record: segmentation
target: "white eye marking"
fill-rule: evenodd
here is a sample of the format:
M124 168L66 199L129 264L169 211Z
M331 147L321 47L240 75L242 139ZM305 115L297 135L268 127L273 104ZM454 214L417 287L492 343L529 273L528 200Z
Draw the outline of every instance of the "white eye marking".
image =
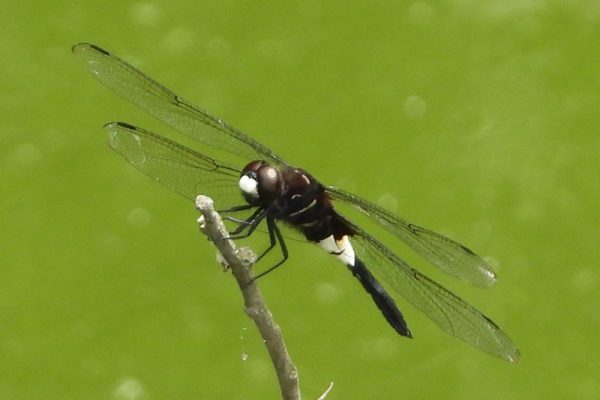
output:
M339 260L346 265L354 266L355 262L355 253L347 235L344 235L341 240L335 240L332 235L321 241L317 244L331 254L332 254Z
M302 178L305 180L306 184L310 184L310 179L304 174L302 174Z
M257 198L259 197L257 188L258 184L256 180L249 177L245 175L244 175L240 178L239 182L239 186L242 192L252 197L253 198Z

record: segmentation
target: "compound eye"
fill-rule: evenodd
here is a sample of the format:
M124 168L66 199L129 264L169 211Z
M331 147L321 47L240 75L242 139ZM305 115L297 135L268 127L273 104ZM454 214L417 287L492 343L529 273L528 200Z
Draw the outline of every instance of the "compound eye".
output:
M245 175L255 179L257 178L257 173L265 164L265 162L261 160L254 160L256 161L252 161L244 167L241 173L241 177Z
M264 165L257 171L258 178L259 192L262 200L267 202L271 202L280 197L282 190L281 177L279 171L275 168L268 165Z

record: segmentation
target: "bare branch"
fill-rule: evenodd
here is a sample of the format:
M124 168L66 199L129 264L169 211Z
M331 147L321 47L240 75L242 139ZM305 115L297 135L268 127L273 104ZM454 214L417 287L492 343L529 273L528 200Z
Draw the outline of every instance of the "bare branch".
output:
M212 199L205 196L197 196L196 201L196 207L203 214L198 220L202 232L210 238L222 255L237 281L243 296L246 314L252 318L259 331L271 358L278 378L282 398L286 400L301 400L298 372L290 357L284 342L281 330L263 300L255 281L253 281L250 272L250 268L256 257L246 249L238 249L233 241L228 239L229 235L220 216L214 209Z

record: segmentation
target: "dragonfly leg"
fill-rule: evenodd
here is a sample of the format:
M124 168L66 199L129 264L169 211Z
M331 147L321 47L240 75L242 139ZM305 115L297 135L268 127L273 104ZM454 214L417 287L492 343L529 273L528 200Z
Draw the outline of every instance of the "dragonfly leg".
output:
M255 207L249 204L245 204L237 206L236 206L226 209L221 210L217 210L217 212L221 213L225 213L234 212L245 210Z
M247 219L241 219L230 216L228 216L224 218L228 221L231 221L238 224L242 224L249 225L251 222Z
M238 236L246 229L252 225L257 217L263 210L259 208L254 212L245 220L237 218L230 216L225 217L226 220L234 222L240 225L235 230L230 233L230 238L239 238Z
M288 251L283 236L276 223L274 218L270 216L267 216L267 223L270 239L270 246L258 257L256 261L260 260L264 256L279 242L281 249L283 257L280 261L270 268L254 277L253 281L259 278L264 276L273 271L284 263L288 258Z
M239 226L233 231L232 231L227 239L240 239L249 237L255 230L267 214L267 209L258 208L249 218L241 222ZM247 229L247 232L242 232Z

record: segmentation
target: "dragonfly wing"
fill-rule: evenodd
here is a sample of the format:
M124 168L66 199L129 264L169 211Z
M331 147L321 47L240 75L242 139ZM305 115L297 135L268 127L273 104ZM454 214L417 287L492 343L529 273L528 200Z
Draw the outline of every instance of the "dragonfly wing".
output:
M205 194L214 198L217 206L222 209L245 204L238 188L238 182L240 170L222 163L161 136L140 128L122 122L113 122L104 126L108 133L109 146L135 167L166 187L193 201L198 194Z
M85 61L92 75L104 85L113 91L146 111L164 123L184 134L204 144L244 158L248 161L258 159L267 160L274 164L285 165L283 160L264 146L221 120L180 97L156 81L126 62L97 46L87 43L80 43L73 46L72 50L74 54Z
M455 241L437 233L409 222L396 216L373 203L337 188L329 186L325 189L333 199L344 202L375 220L440 269L445 272L457 278L471 283L480 287L490 287L496 282L496 275L492 267L471 250Z
M385 288L394 292L408 301L421 311L447 333L460 339L486 352L512 362L516 362L519 357L519 351L511 340L493 321L457 296L411 267L394 253L370 235L356 225L349 223L356 233L351 240L356 254Z

